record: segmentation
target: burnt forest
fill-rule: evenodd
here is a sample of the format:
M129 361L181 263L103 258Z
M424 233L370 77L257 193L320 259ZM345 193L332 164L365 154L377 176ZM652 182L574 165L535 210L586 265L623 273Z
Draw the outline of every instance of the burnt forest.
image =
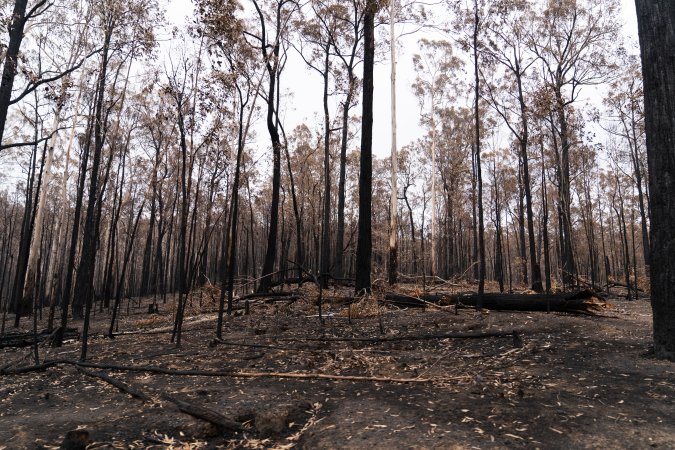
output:
M675 2L660 0L0 0L0 402L0 449L566 449L675 448L675 13Z

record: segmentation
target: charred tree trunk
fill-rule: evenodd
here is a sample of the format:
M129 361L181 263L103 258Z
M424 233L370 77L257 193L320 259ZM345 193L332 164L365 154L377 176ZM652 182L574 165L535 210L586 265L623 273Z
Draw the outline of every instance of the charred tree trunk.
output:
M357 292L371 290L372 230L371 226L372 220L372 143L373 117L373 103L374 81L373 77L375 44L374 27L375 15L377 11L377 2L373 0L367 0L364 17L364 62L362 127L359 184L359 208L355 287Z
M324 197L322 227L321 252L320 282L323 288L327 288L330 276L331 256L330 221L331 223L331 180L330 157L330 119L328 97L330 62L330 52L331 44L329 39L325 49L325 56L323 72L323 100L324 124Z
M9 39L4 57L2 78L0 80L0 143L2 143L6 122L9 107L12 103L11 98L14 80L18 69L18 62L21 44L24 36L24 29L27 22L33 16L47 3L47 0L39 0L27 13L27 8L28 0L15 0L11 17L11 21L8 28L9 35Z
M94 152L90 174L89 195L83 233L82 250L78 272L76 280L73 307L73 317L81 317L85 306L84 316L82 348L80 359L84 362L87 352L87 342L86 337L89 324L88 320L93 298L93 286L98 237L98 226L99 218L97 212L97 206L103 200L99 196L99 172L105 136L105 118L103 114L107 72L109 60L109 48L114 27L114 19L107 19L101 63L96 92L94 123Z
M267 240L267 247L263 264L262 276L257 292L265 292L269 291L276 258L278 231L281 173L280 167L281 161L281 150L282 146L277 123L277 112L275 108L276 84L279 78L279 62L280 48L279 35L271 47L273 52L269 56L264 26L262 40L265 44L261 47L269 78L269 84L267 96L267 113L266 122L272 145L273 159L272 196L269 218L270 224ZM277 33L281 33L281 12L284 2L278 2L276 18ZM256 3L254 3L263 24L265 20L261 11Z

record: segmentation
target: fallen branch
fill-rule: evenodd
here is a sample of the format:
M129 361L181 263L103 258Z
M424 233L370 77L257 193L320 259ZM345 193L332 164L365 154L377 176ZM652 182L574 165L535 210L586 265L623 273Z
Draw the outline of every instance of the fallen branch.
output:
M221 433L239 431L242 429L241 425L237 422L219 413L208 408L192 404L175 398L163 393L162 398L176 405L181 412L188 414L192 416L209 422L217 426ZM128 394L145 402L153 402L150 397L138 389L111 377L102 372L96 372L88 370L76 364L77 370L86 375L91 377L100 379Z
M221 433L241 431L242 427L241 424L209 408L192 404L188 402L174 398L167 394L163 394L162 398L175 404L181 412L183 412L197 418L207 421L217 426Z
M97 378L102 380L108 383L122 391L128 394L145 402L151 402L152 400L150 397L138 389L119 380L114 379L102 372L96 372L88 370L78 365L76 367L78 371L90 377Z
M410 336L394 336L375 338L359 338L355 337L335 338L326 337L324 338L282 338L284 337L274 338L278 341L310 341L333 342L381 342L404 341L429 340L440 339L466 339L479 338L500 337L513 336L519 332L515 331L495 331L493 332L456 332L437 334Z
M74 362L66 360L55 360L53 361L45 362L41 364L11 369L12 368L4 368L0 370L0 375L14 375L34 372L38 372L43 371L51 367L64 364L74 364Z
M424 378L398 378L349 375L336 375L316 373L261 372L218 371L188 370L167 369L153 366L129 366L112 364L79 362L67 360L58 360L53 362L3 372L2 375L11 375L45 370L46 366L50 367L58 365L73 365L82 367L120 371L155 373L178 376L230 377L235 378L282 378L305 379L318 379L342 381L361 381L395 383L429 383L437 380Z

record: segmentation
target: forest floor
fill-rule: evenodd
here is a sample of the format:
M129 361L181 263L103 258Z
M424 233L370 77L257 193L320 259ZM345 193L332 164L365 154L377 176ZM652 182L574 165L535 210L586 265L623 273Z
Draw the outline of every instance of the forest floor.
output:
M209 292L194 294L188 309L180 349L170 342L172 317L169 305L159 304L159 314L148 315L148 298L120 319L118 336L112 340L103 337L110 317L105 313L96 314L87 362L101 364L85 373L67 361L41 371L0 375L0 449L60 448L67 432L80 429L88 448L252 448L359 449L540 448L544 449L675 448L675 364L656 360L651 355L651 309L646 299L631 302L610 296L613 307L596 315L529 312L480 312L470 309L438 308L416 309L378 308L373 300L366 300L349 307L338 301L351 291L324 291L326 324L319 323L315 304L316 288L305 284L297 301L252 301L250 315L237 314L225 320L222 342L214 343L215 305ZM29 347L0 349L0 368L6 371L32 364ZM40 347L40 361L78 360L81 344L73 339L60 348ZM176 403L214 412L242 429L221 428L180 411ZM146 402L126 394L102 379L90 375L100 372L145 394ZM142 366L159 370L126 370ZM465 338L442 337L457 332ZM28 318L23 326L28 331L32 321ZM70 444L61 448L85 448Z

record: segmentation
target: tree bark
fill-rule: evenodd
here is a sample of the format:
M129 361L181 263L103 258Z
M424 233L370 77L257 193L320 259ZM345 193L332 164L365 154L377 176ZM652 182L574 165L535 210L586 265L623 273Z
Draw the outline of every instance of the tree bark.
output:
M675 88L675 55L672 50L675 46L675 3L668 0L636 0L636 5L644 84L646 134L649 174L651 245L651 301L653 313L654 337L654 350L657 357L675 361L675 208L672 203L675 198L675 100L672 93Z
M478 52L478 36L480 28L480 24L478 6L478 1L474 0L474 18L473 49L475 88L474 112L475 130L476 172L477 194L478 218L479 283L478 286L478 299L476 305L478 309L482 308L482 299L484 291L486 272L485 242L484 235L483 193L482 183L481 160L480 123L479 107L480 93L479 59Z
M371 287L372 228L372 144L374 79L373 81L375 47L374 22L378 3L374 0L367 0L364 17L364 61L362 127L360 164L359 185L359 210L355 286L357 293L365 290L369 292Z
M277 26L277 37L272 46L272 54L268 55L268 45L266 39L264 23L265 19L256 1L254 4L259 14L263 32L262 39L263 43L261 47L269 78L269 84L267 98L267 113L266 122L272 145L273 159L272 198L270 210L270 224L267 241L267 247L263 264L262 276L257 292L265 292L269 290L276 257L278 228L281 174L280 165L282 146L276 120L275 102L276 86L279 75L279 62L280 46L279 37L281 25L281 12L284 2L280 1L277 6L276 18Z
M390 42L391 64L391 174L390 218L389 231L389 267L388 280L390 285L397 283L398 269L398 244L397 240L398 192L398 185L397 181L398 175L397 134L396 99L396 39L395 32L396 0L390 0Z
M24 35L24 29L27 22L36 11L47 3L47 0L41 0L37 3L27 12L27 8L28 0L15 0L11 18L11 22L8 27L9 39L6 52L4 56L2 77L0 80L0 143L2 143L7 116L9 107L11 103L11 97L14 81L18 67L18 59L21 45Z

